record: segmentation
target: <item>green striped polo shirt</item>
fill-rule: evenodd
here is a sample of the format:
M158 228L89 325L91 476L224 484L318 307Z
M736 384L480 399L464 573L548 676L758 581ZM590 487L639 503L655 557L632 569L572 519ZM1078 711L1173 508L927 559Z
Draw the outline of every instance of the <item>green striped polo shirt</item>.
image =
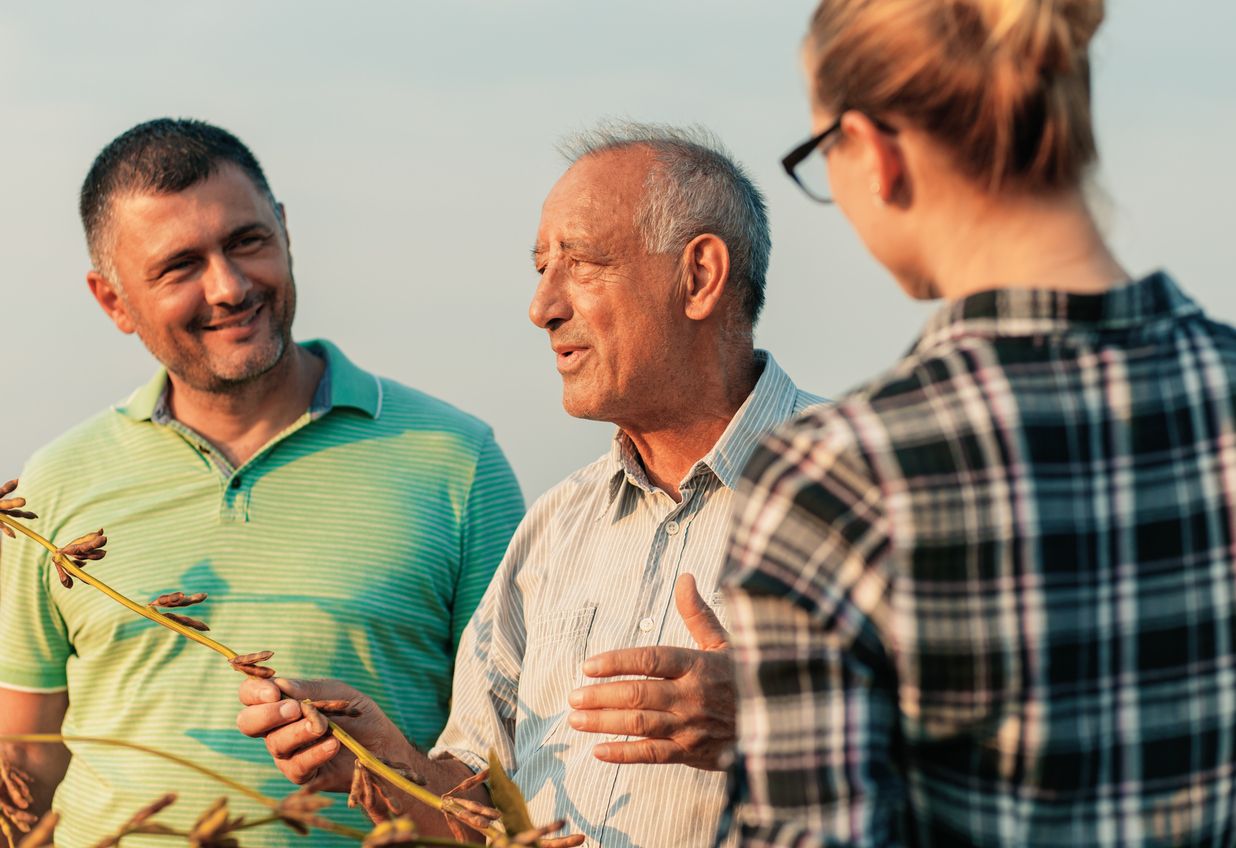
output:
M210 623L213 638L242 653L273 649L271 664L284 676L340 678L373 697L410 739L425 747L432 744L447 718L455 647L524 510L517 482L487 425L439 400L359 369L327 341L304 345L328 364L312 408L241 467L233 468L192 431L160 413L167 377L163 371L122 405L91 418L31 457L18 489L40 517L29 526L60 544L102 526L109 537L107 559L88 565L103 581L141 603L173 590L210 593L207 603L184 611ZM69 691L64 733L112 737L159 747L206 765L276 798L295 789L275 769L261 741L245 738L235 729L239 676L221 656L126 610L87 585L64 590L41 549L19 536L0 547L0 686L33 692ZM56 843L69 846L92 844L169 788L181 797L160 819L186 827L213 799L228 794L234 810L256 818L261 808L195 773L137 752L73 743L71 764L54 802L62 817ZM246 832L246 845L307 844L281 825ZM365 828L368 822L353 811L330 808L331 817ZM125 846L165 846L167 838L125 839ZM318 832L313 845L351 844Z

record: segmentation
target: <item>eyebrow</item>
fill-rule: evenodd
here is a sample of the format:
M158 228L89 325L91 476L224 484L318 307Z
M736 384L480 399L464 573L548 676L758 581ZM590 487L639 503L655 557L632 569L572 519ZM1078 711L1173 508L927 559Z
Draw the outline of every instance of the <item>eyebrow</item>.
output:
M565 251L582 250L587 253L594 255L597 259L604 261L610 261L610 256L594 245L578 241L559 241L557 244L559 248ZM550 246L539 242L531 248L531 255L534 263L550 250Z

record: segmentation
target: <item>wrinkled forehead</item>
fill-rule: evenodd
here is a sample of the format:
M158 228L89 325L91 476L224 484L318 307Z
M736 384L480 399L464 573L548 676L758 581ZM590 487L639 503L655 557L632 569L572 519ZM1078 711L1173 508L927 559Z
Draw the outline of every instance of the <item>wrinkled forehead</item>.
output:
M644 148L625 148L590 154L575 162L554 185L543 204L538 241L554 239L557 230L585 230L596 233L634 230L636 212L645 195L649 170L653 162L651 152Z

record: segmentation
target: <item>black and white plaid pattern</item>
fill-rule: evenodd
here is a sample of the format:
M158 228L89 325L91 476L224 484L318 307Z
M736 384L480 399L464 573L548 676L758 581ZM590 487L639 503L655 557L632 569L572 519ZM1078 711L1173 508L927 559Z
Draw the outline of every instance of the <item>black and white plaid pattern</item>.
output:
M729 812L747 845L990 845L1053 846L1232 845L1236 833L1236 332L1213 323L1161 272L1099 296L1020 289L984 292L945 306L896 369L829 408L814 409L765 440L746 470L729 559L728 591L740 693L740 739Z

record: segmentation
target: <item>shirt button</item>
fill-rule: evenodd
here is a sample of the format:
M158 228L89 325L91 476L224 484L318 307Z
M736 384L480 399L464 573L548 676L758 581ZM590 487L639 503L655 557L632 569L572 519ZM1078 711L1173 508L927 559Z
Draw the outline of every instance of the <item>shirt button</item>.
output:
M232 477L231 484L230 484L232 489L237 489L241 488L242 484L242 478L239 476Z
M652 632L655 623L651 617L645 617L639 621L638 626L639 630L645 633Z
M678 522L670 520L665 526L665 530L667 534L672 536L677 534L681 528Z

